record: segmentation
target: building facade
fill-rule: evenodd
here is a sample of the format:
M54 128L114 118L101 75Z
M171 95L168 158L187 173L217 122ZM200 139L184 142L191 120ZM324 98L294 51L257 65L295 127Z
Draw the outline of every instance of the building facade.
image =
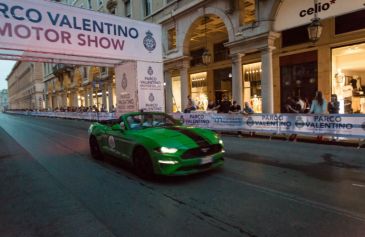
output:
M4 89L0 91L0 112L2 112L6 110L7 110L8 106L8 91L5 89Z
M191 95L200 110L205 110L209 100L219 103L225 98L236 101L241 105L248 101L257 113L285 112L285 102L288 97L300 97L311 102L317 90L322 91L328 102L331 94L337 94L341 104L341 113L365 113L364 92L365 78L365 58L364 54L365 32L365 14L361 7L346 12L334 11L339 1L325 1L316 6L312 0L301 1L297 0L157 0L132 1L128 0L64 0L58 2L124 17L156 23L162 25L166 106L166 112L183 111L187 104L187 96ZM93 65L88 67L71 65L44 65L45 107L52 109L63 107L88 106L104 107L110 112L115 105L115 89L114 70ZM317 42L312 43L308 37L307 27L311 20L294 24L287 28L278 30L275 26L280 22L296 22L296 18L301 18L305 15L313 15L315 12L321 18L322 34ZM286 4L290 9L300 9L288 18Z
M15 65L11 72L7 78L8 85L9 103L9 109L16 110L40 110L44 108L44 103L43 92L44 88L43 77L42 63L24 62L19 61Z

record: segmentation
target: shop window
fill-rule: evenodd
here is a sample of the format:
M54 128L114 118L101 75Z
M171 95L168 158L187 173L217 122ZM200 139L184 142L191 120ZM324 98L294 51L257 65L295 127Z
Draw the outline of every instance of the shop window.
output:
M261 79L262 73L261 62L257 62L259 63L255 63L247 64L243 65L243 83L244 93L243 91L244 98L244 102L250 102L251 105L253 109L256 113L262 113L262 90L261 85L262 77Z
M145 16L149 16L151 14L152 10L152 1L150 0L144 0L144 4Z
M340 34L358 30L365 29L365 10L362 10L355 12L335 17L335 34Z
M101 70L101 75L106 75L107 73L107 67L101 67L100 72Z
M365 67L361 65L365 65L365 43L352 45L332 49L332 90L331 94L336 94L339 102L340 102L340 113L365 113Z
M131 4L130 0L125 0L124 2L125 12L125 16L129 18L131 17Z
M207 72L200 72L202 73L198 73L192 74L190 75L191 87L191 96L192 98L195 102L198 110L204 110L207 108L208 102L208 97L207 76Z
M88 81L87 68L88 67L81 67L83 68L82 72L83 70L83 79L84 81Z
M283 57L280 58L280 73L281 95L281 112L287 112L285 108L286 103L289 98L296 99L294 98L299 97L308 103L310 103L314 97L316 92L318 89L318 70L317 55L317 51L312 51Z
M232 68L226 68L222 69L214 70L214 84L215 94L216 104L220 104L224 97L227 97L228 101L232 99L232 76L231 78L232 72Z
M245 25L254 23L255 21L256 23L256 5L255 0L241 0L239 1L240 17L240 21L241 25Z
M181 81L179 76L175 77L173 77L171 78L172 82L172 86L173 104L173 112L183 111L181 109Z
M301 26L290 29L283 31L282 30L282 35L281 40L282 38L282 47L286 47L290 46L304 43L309 42L308 32L307 29L307 25L303 26Z
M191 51L190 52L191 59L190 64L193 68L193 66L201 65L203 64L202 57L202 53L203 55L204 49L202 48L200 49L199 49Z
M176 29L174 28L172 28L168 30L168 49L171 50L176 48Z
M100 9L103 5L103 0L97 0L98 4L98 6Z
M216 62L223 61L229 59L229 49L226 47L224 45L225 42L221 42L221 43L214 44L214 61Z

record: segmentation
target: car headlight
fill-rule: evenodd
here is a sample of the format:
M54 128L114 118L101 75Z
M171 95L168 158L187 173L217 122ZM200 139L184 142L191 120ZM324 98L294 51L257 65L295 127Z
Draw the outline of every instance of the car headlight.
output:
M221 139L219 139L219 144L223 145L223 140Z
M159 152L167 154L172 154L177 152L179 150L175 148L161 147L157 150L159 150Z

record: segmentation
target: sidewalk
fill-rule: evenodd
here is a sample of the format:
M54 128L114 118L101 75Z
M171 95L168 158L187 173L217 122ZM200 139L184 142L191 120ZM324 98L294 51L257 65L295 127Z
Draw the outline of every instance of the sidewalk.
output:
M0 236L9 237L18 236L33 237L82 236L88 237L95 236L113 236L113 234L88 210L77 200L35 160L0 127L0 201L1 205L0 210Z

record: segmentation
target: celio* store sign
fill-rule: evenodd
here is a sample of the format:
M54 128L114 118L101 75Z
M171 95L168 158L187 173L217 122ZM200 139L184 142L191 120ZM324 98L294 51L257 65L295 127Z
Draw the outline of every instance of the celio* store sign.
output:
M313 0L284 0L281 4L278 11L274 25L275 31L280 31L299 26L309 24L314 17L315 13L319 18L323 19L344 14L362 9L365 7L365 0L318 0L315 5Z
M22 51L22 56L30 55L51 54L53 58L67 59L64 55L83 57L86 61L91 57L107 59L103 62L108 62L112 64L122 59L127 60L157 61L162 63L161 30L161 26L144 22L118 17L111 15L51 2L39 0L0 0L0 48L3 50L11 50Z

